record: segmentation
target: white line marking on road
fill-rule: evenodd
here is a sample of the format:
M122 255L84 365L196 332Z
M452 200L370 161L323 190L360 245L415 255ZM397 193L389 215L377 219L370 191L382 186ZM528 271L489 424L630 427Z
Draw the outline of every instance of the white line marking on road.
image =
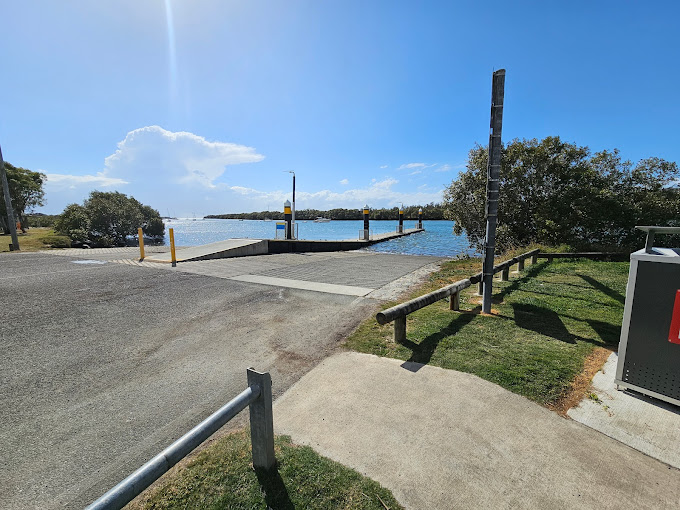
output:
M250 283L254 283L266 285L290 288L328 293L355 296L364 296L375 290L368 288L313 282L255 275L242 275L228 278L228 279Z

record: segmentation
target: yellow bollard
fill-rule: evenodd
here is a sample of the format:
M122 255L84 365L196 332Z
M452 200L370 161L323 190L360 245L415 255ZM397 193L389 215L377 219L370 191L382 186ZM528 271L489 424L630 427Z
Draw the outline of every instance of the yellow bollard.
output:
M139 262L143 261L145 257L144 247L143 234L143 229L140 227L138 230L139 247L140 251L140 257Z
M174 230L173 228L169 228L169 237L170 241L171 253L172 267L176 267L176 262L177 264L176 258L175 247L174 234Z

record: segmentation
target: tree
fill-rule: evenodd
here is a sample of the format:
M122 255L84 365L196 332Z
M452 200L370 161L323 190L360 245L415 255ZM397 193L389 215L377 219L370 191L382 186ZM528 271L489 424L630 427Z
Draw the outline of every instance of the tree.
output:
M576 249L620 250L640 248L645 234L635 230L635 225L674 225L680 213L680 193L673 185L680 175L677 164L657 158L644 159L634 166L628 161L621 161L618 150L598 152L591 156L590 149L561 141L559 137L548 137L542 140L513 140L502 149L497 245L499 252L514 246L525 246L532 243L552 245L566 244ZM487 149L478 145L470 151L466 170L445 191L445 215L456 222L454 230L457 234L466 233L471 246L481 248L485 235L485 200Z
M137 236L137 228L142 227L145 235L154 238L163 238L165 227L158 211L141 203L135 199L119 192L107 192L93 191L83 205L71 204L64 211L55 225L55 230L68 236L74 241L89 241L100 246L124 245L128 237Z
M35 172L21 167L16 167L7 162L3 162L6 170L12 205L15 219L19 221L23 231L27 228L28 224L25 213L35 207L43 205L44 192L43 188L43 184L46 179L45 175L39 172ZM9 233L9 228L4 197L0 192L0 225L5 233Z

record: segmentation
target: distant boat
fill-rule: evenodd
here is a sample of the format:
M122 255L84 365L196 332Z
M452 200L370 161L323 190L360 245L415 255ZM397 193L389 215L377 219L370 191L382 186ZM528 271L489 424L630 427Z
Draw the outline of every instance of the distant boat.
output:
M330 220L332 219L322 217L318 217L314 220L312 220L316 223L324 223L332 221Z
M266 221L270 222L268 221L274 221L270 218L266 218L262 221Z

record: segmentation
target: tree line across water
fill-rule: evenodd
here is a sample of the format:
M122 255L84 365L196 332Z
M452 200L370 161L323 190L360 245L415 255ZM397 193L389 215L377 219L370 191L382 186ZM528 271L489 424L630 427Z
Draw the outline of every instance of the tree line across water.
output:
M502 146L498 222L496 251L500 253L510 248L538 244L550 246L566 245L573 250L614 251L632 251L644 246L644 233L635 229L637 225L680 226L680 173L677 163L654 157L641 160L635 164L622 159L618 150L591 152L588 147L562 141L559 137L548 137L542 140L513 140ZM45 175L5 163L15 215L24 229L31 220L39 224L54 224L55 230L75 241L90 241L99 246L121 244L137 234L137 227L143 227L145 236L162 238L165 227L158 211L118 192L92 192L83 205L70 204L59 217L30 217L26 211L43 204ZM424 219L448 219L454 221L454 234L465 234L471 246L479 249L484 244L486 224L485 210L488 149L477 144L469 153L466 167L445 190L443 203L422 205ZM303 209L296 212L296 220L313 220L319 216L339 220L361 220L364 209L333 209L329 210ZM249 213L213 215L208 218L247 219L283 219L282 211L263 211ZM370 210L370 220L397 220L399 207ZM680 236L661 236L657 245L680 247ZM8 233L8 224L4 204L0 195L0 228ZM417 219L419 205L404 207L405 219Z
M320 217L336 220L363 220L363 209L351 209L337 208L329 210L303 209L295 211L296 220L313 220ZM422 207L424 219L433 220L439 220L444 219L444 210L441 204L430 203L424 206L403 206L404 219L418 219L418 210ZM267 219L284 220L284 211L261 211L257 212L211 215L204 216L213 219L233 219L262 220ZM369 209L369 220L397 220L399 216L399 207L391 208Z

